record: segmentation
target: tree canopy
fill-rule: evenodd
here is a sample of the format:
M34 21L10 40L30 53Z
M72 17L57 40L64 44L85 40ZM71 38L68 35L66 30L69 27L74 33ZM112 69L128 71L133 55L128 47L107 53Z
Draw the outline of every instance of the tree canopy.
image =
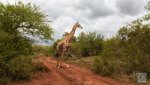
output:
M6 4L0 3L0 30L7 33L19 35L19 34L30 35L35 35L43 39L52 39L52 33L53 33L52 29L49 24L47 17L47 15L43 14L36 5L33 5L29 3L28 4L24 4L21 2L19 2L13 5L11 4Z
M6 4L0 3L0 83L5 82L7 82L13 80L17 80L30 78L31 74L33 70L32 59L30 56L33 54L32 41L28 36L34 36L38 37L42 39L46 39L47 40L52 39L52 35L53 31L52 28L51 28L46 15L35 5L29 4L31 3L25 4L21 3L23 2L19 2L15 4Z

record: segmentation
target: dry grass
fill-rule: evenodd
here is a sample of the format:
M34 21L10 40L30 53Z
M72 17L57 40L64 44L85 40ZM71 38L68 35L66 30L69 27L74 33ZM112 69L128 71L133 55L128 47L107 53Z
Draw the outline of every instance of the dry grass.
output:
M90 56L92 57L86 57L74 59L70 60L72 59L70 59L69 63L77 65L83 67L90 69L92 69L92 67L94 60L95 56Z
M95 60L96 56L91 56L93 57L89 57L77 58L70 59L70 63L73 64L83 67L87 68L92 70L93 68L94 58ZM135 79L133 80L134 75L128 75L124 74L118 75L115 74L111 76L108 76L116 80L123 82L127 82L131 84L132 85L150 85L149 79L146 84L138 84Z

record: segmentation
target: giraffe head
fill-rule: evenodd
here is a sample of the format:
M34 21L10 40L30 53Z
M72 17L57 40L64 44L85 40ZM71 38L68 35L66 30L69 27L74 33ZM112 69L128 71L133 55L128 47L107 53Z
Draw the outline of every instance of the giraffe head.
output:
M83 29L83 28L79 23L78 21L75 25L78 29L79 28Z

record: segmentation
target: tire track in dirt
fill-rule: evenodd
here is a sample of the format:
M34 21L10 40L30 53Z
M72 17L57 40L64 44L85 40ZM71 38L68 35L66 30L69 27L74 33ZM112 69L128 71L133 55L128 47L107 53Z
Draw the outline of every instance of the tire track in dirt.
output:
M62 76L60 75L59 70L61 69L57 69L56 66L56 65L50 63L46 60L44 58L43 63L51 72L51 73L52 74L48 75L52 77L50 78L54 80L51 80L51 84L54 85L61 85L59 84L64 85L71 85L70 81L66 79Z
M133 84L129 84L116 81L112 79L100 76L99 76L95 74L89 70L84 68L80 68L80 67L74 65L70 65L70 67L68 68L64 67L64 66L58 69L57 67L56 69L56 64L57 62L49 57L44 57L40 58L40 59L49 71L50 72L44 73L37 73L37 75L33 77L30 81L22 82L15 82L8 85L131 85Z
M62 76L67 79L71 82L71 85L128 85L120 82L118 82L117 81L107 78L101 77L96 75L90 71L89 70L77 67L77 66L72 65L68 68L65 68L65 67L58 69L58 73ZM47 62L52 63L50 64L55 66L56 65L56 61L49 58L50 59L46 59Z
M65 79L69 81L70 85L84 85L83 81L82 83L83 80L81 79L84 79L80 77L75 75L74 73L66 69L68 68L64 67L59 69L57 68L56 67L56 63L52 62L48 60L45 60L56 68L55 69L57 69L57 74L58 72L59 76L61 76Z

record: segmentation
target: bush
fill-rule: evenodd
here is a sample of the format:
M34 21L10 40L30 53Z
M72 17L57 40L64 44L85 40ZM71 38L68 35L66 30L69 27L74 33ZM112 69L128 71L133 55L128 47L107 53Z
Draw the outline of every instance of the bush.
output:
M33 66L31 61L31 57L21 56L21 55L18 57L16 57L12 59L6 63L4 60L0 59L0 61L4 61L0 64L2 66L4 66L0 68L0 75L1 73L0 79L0 83L8 83L12 80L19 80L30 79L30 77L33 71Z
M31 60L31 58L25 56L21 56L19 57L18 57L14 59L13 59L7 64L9 69L9 71L8 76L9 76L14 80L16 80L29 79L33 71L33 66Z
M30 57L23 57L23 55L24 55L28 56L32 54L31 47L32 49L31 44L28 40L28 39L15 35L11 35L7 33L3 32L2 34L4 35L0 36L0 48L1 46L0 53L0 72L1 76L0 76L1 78L6 77L8 77L13 80L14 79L26 78L26 76L31 72L29 72L30 66L32 66L29 62L32 60L28 58ZM18 72L18 71L22 71L23 72ZM28 72L28 73L24 73L27 72ZM23 73L25 74L21 74L22 73ZM22 76L24 75L24 77Z
M81 33L77 39L77 43L76 41L77 44L74 44L77 46L74 46L74 50L79 52L78 53L77 55L81 55L80 54L83 56L93 56L100 55L102 51L103 36L102 35L95 32L90 32L86 34L85 33Z
M12 80L8 77L3 77L1 78L0 79L0 85L3 84L7 84Z
M37 36L40 38L45 39L51 39L52 41L52 34L53 32L48 23L48 22L45 21L47 17L46 15L42 13L36 5L33 5L29 3L27 4L23 4L23 3L19 1L18 3L12 4L4 4L0 2L0 14L1 12L0 19L0 83L3 82L8 82L11 80L18 80L31 78L30 77L31 72L32 74L33 68L31 61L31 57L30 57L33 53L32 44L33 42L32 41L28 36L36 35Z
M143 73L143 72L148 74L148 78L150 78L150 74L149 76L150 70L149 68L150 64L149 62L150 58L150 53L149 48L150 50L150 44L149 39L150 41L150 37L149 33L150 33L149 25L143 25L142 23L138 22L137 22L132 25L128 27L124 27L121 29L119 31L117 36L104 41L102 54L101 57L95 59L95 61L93 65L93 68L96 73L99 73L105 75L120 75L121 77L122 73L124 75L134 75L134 73L139 73L139 72Z
M102 49L103 37L101 34L95 32L83 33L83 32L77 37L73 37L73 39L71 43L71 48L69 53L68 53L70 56L74 55L82 57L90 56L94 56L99 55L102 53ZM53 55L57 56L57 52L56 49L57 43L61 40L59 39L56 41L55 41L52 47L52 51Z
M90 33L85 34L87 33L82 33L77 37L73 37L73 39L71 43L72 43L71 46L70 52L67 54L70 56L76 55L77 56L84 57L89 56L93 56L101 54L102 50L102 48L103 36L101 34L94 32L88 32ZM59 39L56 41L55 41L52 47L52 51L53 55L57 57L57 53L56 49L57 43L61 40Z
M0 75L1 82L0 83L7 83L11 81L12 80L16 80L27 79L29 78L32 71L31 57L28 56L31 55L32 55L32 48L31 43L27 38L15 35L12 35L8 33L1 31L0 32L0 49L1 47L0 52L0 73L1 77Z
M100 56L96 56L98 57L95 57L93 65L93 69L92 67L93 71L95 71L97 73L101 74L105 76L107 75L108 76L112 75L115 71L115 66L116 68L115 64L116 65L114 61L115 60L109 59L105 60L107 59L104 58Z
M38 45L34 45L33 48L34 55L40 55L47 56L51 56L52 54L52 47L50 46L46 46Z
M94 72L99 73L101 73L102 69L101 71L103 64L102 66L102 62L101 57L95 57L94 59L93 68L92 68Z
M34 61L33 59L34 72L40 72L38 71L42 72L45 72L50 71L48 69L40 60L36 59Z

